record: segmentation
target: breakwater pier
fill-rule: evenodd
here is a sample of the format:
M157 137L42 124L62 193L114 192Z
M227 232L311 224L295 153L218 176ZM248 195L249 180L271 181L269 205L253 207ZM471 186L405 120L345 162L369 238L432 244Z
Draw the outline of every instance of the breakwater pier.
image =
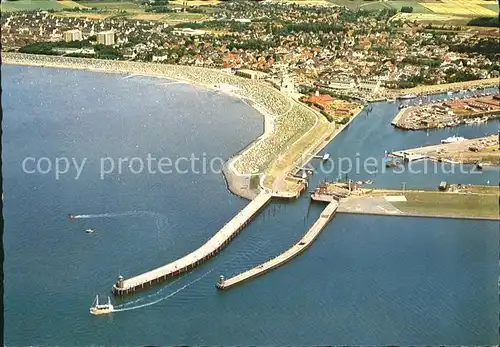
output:
M284 264L303 252L307 248L310 246L324 228L330 221L334 215L339 205L338 200L333 200L326 207L321 214L319 218L307 232L299 242L283 253L272 259L247 271L233 277L227 279L221 278L216 285L218 289L224 290L243 282L264 274Z
M241 231L262 208L268 204L272 196L271 192L263 191L253 200L230 221L226 224L211 238L199 248L183 257L168 264L144 273L137 276L126 279L120 277L116 283L112 286L112 293L116 296L120 296L135 292L139 290L189 271L217 254Z

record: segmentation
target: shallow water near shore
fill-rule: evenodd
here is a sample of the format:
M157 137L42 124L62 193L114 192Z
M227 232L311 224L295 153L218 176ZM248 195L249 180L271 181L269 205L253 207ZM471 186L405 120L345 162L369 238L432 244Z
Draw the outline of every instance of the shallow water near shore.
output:
M102 317L93 317L87 312L95 294L106 295L119 274L129 277L174 260L201 245L248 202L228 193L222 174L132 174L128 169L99 179L99 157L187 156L192 152L226 158L244 147L262 132L262 116L243 102L188 85L166 84L163 79L46 68L3 66L3 144L5 284L5 345L174 344L240 345L385 344L498 344L498 222L349 215L338 214L308 251L286 265L266 275L225 292L217 292L214 284L220 274L231 276L269 259L295 243L319 216L323 205L311 204L306 195L291 203L272 203L218 256L174 283L161 285L114 302L131 306L160 299L204 275L202 279L155 305ZM436 143L450 135L473 137L496 132L499 122L434 132L401 132L389 125L397 110L397 104L375 103L371 112L363 112L325 149L334 157L383 157L385 151ZM456 183L497 184L499 172L485 170L481 175L457 174L398 175L389 172L349 174L355 180L373 179L374 186L418 188L436 188L441 179ZM21 161L26 157L88 157L88 163L77 181L71 171L57 180L49 174L23 174ZM312 175L311 188L321 179L337 177L336 172ZM66 214L86 214L95 217L69 221ZM95 234L85 234L87 227L96 229Z

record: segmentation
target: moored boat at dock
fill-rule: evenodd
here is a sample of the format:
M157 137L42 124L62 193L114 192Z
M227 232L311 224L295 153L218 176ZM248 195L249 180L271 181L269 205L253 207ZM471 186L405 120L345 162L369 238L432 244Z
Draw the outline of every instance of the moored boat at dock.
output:
M417 97L417 95L413 94L403 94L405 95L401 95L396 98L403 100L410 99L418 98Z
M452 136L441 140L441 143L444 144L459 142L464 141L467 139L463 137L458 137L454 135Z

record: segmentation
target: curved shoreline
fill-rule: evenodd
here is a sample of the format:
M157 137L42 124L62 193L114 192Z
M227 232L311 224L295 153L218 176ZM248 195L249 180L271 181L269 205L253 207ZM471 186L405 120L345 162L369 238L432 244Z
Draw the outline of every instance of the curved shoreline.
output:
M216 84L227 84L239 88L229 95L248 100L250 105L264 116L264 130L261 135L242 150L231 157L226 163L224 173L229 189L235 194L252 200L262 188L258 182L260 178L265 177L269 169L278 157L292 155L290 149L305 135L317 129L319 124L324 125L326 121L322 119L312 110L266 84L225 73L219 70L187 66L92 59L2 52L2 62L8 64L76 69L99 72L144 75L186 82L198 87L217 92ZM318 129L324 133L324 129Z

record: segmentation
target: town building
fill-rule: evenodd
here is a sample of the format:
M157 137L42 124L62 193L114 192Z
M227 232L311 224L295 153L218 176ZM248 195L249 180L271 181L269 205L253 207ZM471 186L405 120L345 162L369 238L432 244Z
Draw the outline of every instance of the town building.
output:
M107 31L105 31L97 33L97 42L98 44L107 45L114 45L115 43L115 32L111 30Z
M236 22L245 23L251 23L251 19L245 18L236 18L238 19L232 19Z
M316 92L308 97L307 98L303 98L302 101L316 106L322 110L329 111L329 110L333 110L333 105L334 99L329 95L321 94L316 89Z
M281 79L279 87L279 90L286 93L295 93L296 91L295 83L294 79L287 75L284 75Z
M82 33L80 30L76 29L72 30L69 30L64 33L64 38L66 42L75 41L81 41L82 39Z
M333 78L328 85L328 88L336 90L351 90L355 88L355 83L353 79L349 78Z
M358 85L358 90L362 92L375 93L379 92L381 85L381 81L377 79L378 80L364 80L359 82Z
M207 33L203 30L188 28L178 28L180 29L173 30L172 33L177 35L181 35L196 36L204 35Z
M245 69L240 69L236 71L236 75L247 78L252 79L263 79L267 76L265 73L258 71L251 70Z

